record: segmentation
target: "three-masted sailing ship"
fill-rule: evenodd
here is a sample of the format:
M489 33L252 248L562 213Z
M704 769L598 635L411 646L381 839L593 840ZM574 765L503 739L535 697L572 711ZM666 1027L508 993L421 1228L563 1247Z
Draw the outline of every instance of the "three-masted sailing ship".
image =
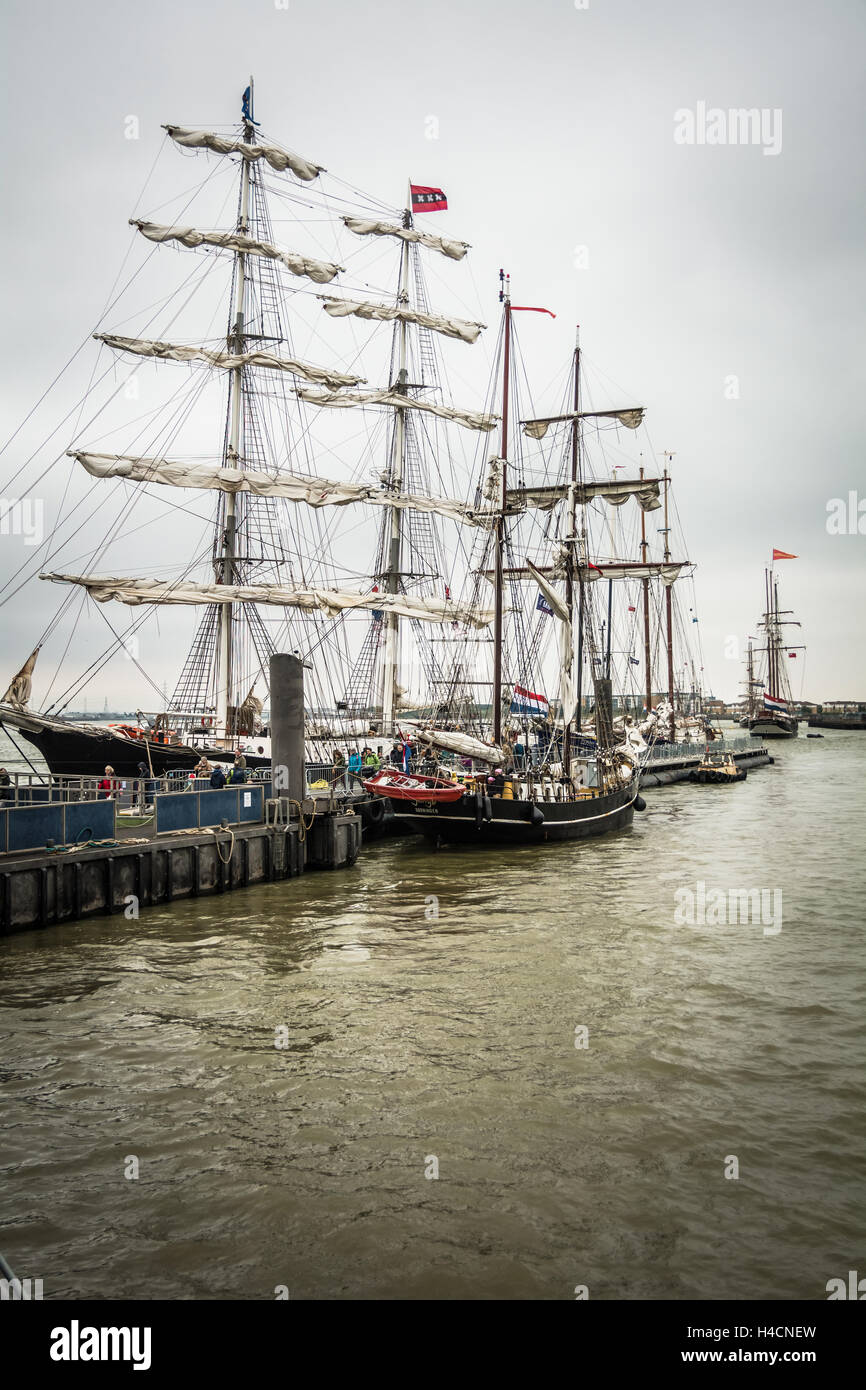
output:
M147 362L191 364L193 389L202 375L226 380L222 451L202 462L163 452L105 454L84 440L70 448L71 457L102 485L111 479L153 497L152 489L210 493L216 498L209 550L166 577L50 571L39 578L72 587L102 605L117 601L149 616L182 604L205 610L169 704L122 726L74 723L61 715L81 683L45 712L28 707L37 648L13 679L0 706L0 721L39 749L53 772L98 773L109 763L119 775L134 775L143 764L156 773L191 767L203 756L228 762L241 750L252 766L270 763L270 746L261 716L267 697L268 656L275 650L298 650L313 667L307 722L313 759L363 736L394 737L409 692L400 684L410 638L418 648L413 668L428 687L444 688L448 642L492 623L495 608L458 600L461 542L446 543L441 531L491 526L487 510L455 495L469 473L440 431L452 424L478 435L495 429L497 417L452 405L442 386L436 337L475 344L484 324L430 311L420 253L462 261L468 244L418 228L414 213L446 206L440 191L414 187L402 216L340 181L312 201L324 169L263 136L254 118L251 80L240 126L226 134L167 125L167 137L180 151L213 155L238 167L235 227L211 230L134 218L135 230L153 244L231 258L230 308L224 341L189 343L100 332L94 335L113 353ZM330 323L387 330L391 351L372 352L373 370L387 372L384 385L371 387L357 369L315 366L293 351L289 311L298 279ZM343 238L399 253L397 284L376 301L362 296L371 275L279 245L273 233L268 194L294 213L313 207L312 226L329 218ZM332 436L314 444L314 419L356 410L363 426L336 445ZM342 536L323 519L358 507L381 519ZM319 455L353 455L354 478L322 476ZM86 676L131 642L113 631L114 642ZM170 444L178 430L170 418L162 437ZM445 635L437 644L425 636L431 626Z
M796 738L798 733L798 720L794 711L790 679L788 675L787 659L796 659L796 653L803 646L792 646L784 641L784 627L801 625L791 617L790 610L780 610L778 582L771 564L765 571L764 612L759 624L766 643L756 649L760 661L758 681L754 678L753 652L750 640L748 652L748 691L747 726L751 735L760 738ZM778 558L795 558L786 554ZM763 693L758 698L757 689Z

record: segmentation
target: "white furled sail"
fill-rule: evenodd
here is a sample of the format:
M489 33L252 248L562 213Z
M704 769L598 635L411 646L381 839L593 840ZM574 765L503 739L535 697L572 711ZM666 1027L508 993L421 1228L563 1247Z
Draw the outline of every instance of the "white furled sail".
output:
M367 593L335 589L306 589L275 585L227 585L215 583L199 583L185 579L174 582L147 578L85 576L53 574L40 574L40 579L83 586L95 600L102 603L116 600L131 606L146 604L179 605L257 603L322 612L332 618L352 610L376 610L436 623L460 622L482 629L493 621L494 611L435 597L413 597L401 594Z
M568 497L573 487L575 505L586 505L596 497L614 506L622 506L633 496L642 510L647 512L661 508L659 479L619 479L605 481L509 489L508 494L509 509L514 505L517 510L527 507L550 511L560 501Z
M388 389L363 393L333 391L324 394L299 387L296 394L306 402L322 407L341 408L369 405L383 405L422 410L455 421L467 428L487 432L495 428L499 417L421 401Z
M364 219L354 216L343 216L342 220L348 229L358 235L384 235L393 236L406 241L419 243L431 249L435 249L451 259L461 260L470 248L468 243L420 231L415 228L406 228L399 225L377 220Z
M599 565L580 566L584 580L611 579L638 579L659 577L667 587L674 583L687 562L673 563L660 562L645 564L605 564Z
M191 227L169 226L132 218L129 225L135 226L148 240L157 243L176 241L191 249L206 245L235 252L254 255L280 261L293 275L306 277L319 284L329 283L344 268L334 263L321 262L294 252L279 249L270 243L256 239L240 231L200 231Z
M545 436L551 424L582 419L614 419L620 424L630 429L637 429L642 422L645 412L643 406L616 410L585 412L573 412L553 417L546 417L522 422L525 436L539 440Z
M572 678L574 659L573 627L566 603L545 576L527 559L526 563L527 569L538 585L559 623L559 648L560 694L563 726L570 724L576 712L576 695Z
M438 315L399 305L390 305L363 301L359 302L324 296L319 296L327 313L333 317L353 316L369 320L396 320L420 325L448 337L459 339L470 344L475 343L481 331L486 325Z
M371 485L340 481L279 471L274 474L212 464L191 464L159 458L90 453L82 451L69 451L69 456L74 458L94 477L122 477L134 482L153 483L190 489L216 489L229 493L249 493L254 495L279 497L316 507L361 503L431 512L460 523L478 526L490 525L494 519L491 513L475 510L452 498L398 493Z
M324 171L322 167L276 146L265 144L249 144L240 139L223 136L211 132L199 131L179 126L166 124L164 128L175 143L185 148L204 148L216 153L227 154L239 154L249 162L264 160L269 166L280 173L288 169L301 180L311 181Z
M460 732L426 729L406 720L401 723L411 729L418 738L429 746L443 749L493 765L501 764L505 755L501 747L484 743L479 739Z
M257 350L238 354L195 346L174 345L157 341L133 339L111 334L93 334L94 338L106 343L109 347L143 357L179 361L202 361L216 367L231 369L246 366L257 366L285 372L333 389L361 384L364 379L340 373L292 359L281 358L269 352Z

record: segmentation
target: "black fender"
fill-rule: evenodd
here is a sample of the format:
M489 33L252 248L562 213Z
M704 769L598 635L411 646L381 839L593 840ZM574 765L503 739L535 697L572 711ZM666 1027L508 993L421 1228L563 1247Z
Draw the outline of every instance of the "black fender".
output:
M386 810L384 800L378 797L370 801L362 802L360 808L363 824L372 828L381 826L385 819Z
M646 810L646 803L644 798L639 794L635 797L634 804L634 809L639 812L642 812Z

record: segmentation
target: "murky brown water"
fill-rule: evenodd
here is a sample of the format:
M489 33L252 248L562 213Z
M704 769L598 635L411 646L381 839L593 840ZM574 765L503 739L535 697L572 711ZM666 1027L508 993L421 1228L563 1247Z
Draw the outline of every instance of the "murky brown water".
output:
M0 940L0 1069L3 1081L0 1246L20 1277L43 1277L45 1297L271 1298L280 1284L295 1298L572 1298L579 1283L595 1298L824 1298L826 1281L862 1263L864 1119L864 789L866 735L828 733L824 740L778 746L777 763L731 788L681 786L647 792L649 810L629 832L593 843L513 852L432 852L415 840L367 846L357 868L227 896ZM761 924L685 926L674 922L677 888L782 890L782 931L766 935ZM124 1178L126 1158L139 1159L139 1179ZM424 918L430 896L438 899L438 921ZM588 1048L574 1046L578 1027L588 1028Z

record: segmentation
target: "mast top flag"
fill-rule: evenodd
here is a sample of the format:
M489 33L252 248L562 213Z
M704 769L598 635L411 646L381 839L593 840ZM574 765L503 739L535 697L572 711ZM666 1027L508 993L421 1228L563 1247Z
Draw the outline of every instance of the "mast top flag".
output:
M772 556L773 561L784 559L789 559L800 558L796 555L773 547Z
M410 181L410 191L412 212L431 212L447 210L448 204L445 192L440 188L412 184Z

